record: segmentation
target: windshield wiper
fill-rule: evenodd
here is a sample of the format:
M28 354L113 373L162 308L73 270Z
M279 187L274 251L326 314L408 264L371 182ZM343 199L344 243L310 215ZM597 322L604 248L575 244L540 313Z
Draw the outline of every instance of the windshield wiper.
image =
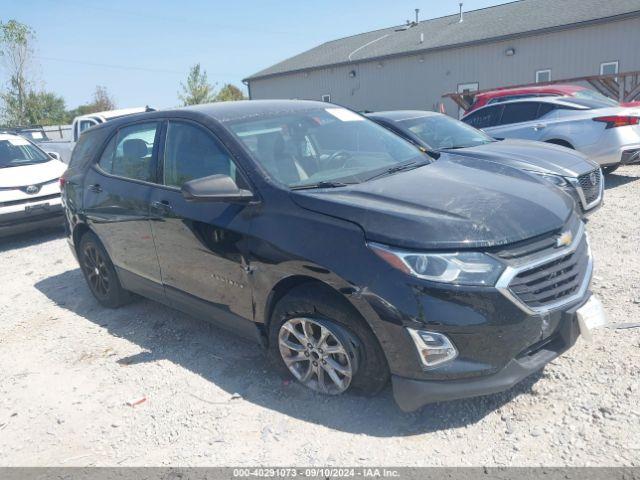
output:
M334 188L343 187L348 185L347 183L327 181L322 181L316 183L304 185L295 186L291 187L291 190L303 190L307 189L326 188Z
M490 143L494 143L498 140L492 140L490 141L484 141L480 143L477 143L465 145L456 145L448 147L447 147L440 149L444 151L449 150L454 150L468 148L472 148L478 146L485 145Z
M430 164L432 162L427 162L423 161L419 162L417 161L407 163L398 165L389 168L384 171L373 176L368 178L367 181L369 181L380 177L399 172L414 169L426 165Z

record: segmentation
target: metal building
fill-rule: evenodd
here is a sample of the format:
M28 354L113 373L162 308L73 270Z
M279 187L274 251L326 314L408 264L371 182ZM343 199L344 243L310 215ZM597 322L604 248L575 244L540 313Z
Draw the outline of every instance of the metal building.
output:
M288 98L324 100L362 110L407 109L438 109L442 101L448 114L457 115L457 107L451 100L442 98L443 93L547 81L557 79L640 70L640 0L521 0L496 6L408 24L365 33L328 42L272 66L245 79L251 99Z

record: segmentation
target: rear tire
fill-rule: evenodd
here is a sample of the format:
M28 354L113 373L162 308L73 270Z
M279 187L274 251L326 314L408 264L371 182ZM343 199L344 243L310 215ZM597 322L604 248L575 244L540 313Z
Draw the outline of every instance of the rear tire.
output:
M131 293L122 288L113 265L108 254L95 234L91 232L87 232L80 239L78 250L78 257L82 272L92 293L101 305L110 308L117 308L131 301Z
M607 175L611 174L617 170L620 166L620 164L617 164L613 165L605 166L601 167L604 174Z
M325 394L339 394L349 390L369 395L378 393L389 381L389 371L386 359L377 339L365 321L352 309L328 290L309 284L296 287L278 302L272 314L269 329L269 352L272 362L280 372L287 376L292 376L307 387ZM325 331L334 339L330 342L337 351L337 345L343 347L348 359L342 353L333 358L346 370L348 365L352 375L345 388L335 388L330 392L317 387L319 380L319 375L310 374L312 378L304 378L308 372L305 359L295 363L297 371L292 370L291 353L288 347L282 347L283 335L287 342L304 344L306 340L300 336L305 321L309 326L312 347L302 350L299 345L292 345L299 355L317 355L317 342ZM298 325L297 335L291 332L291 325ZM296 336L302 341L296 343ZM313 357L307 362L312 364ZM322 351L319 360L323 360ZM345 378L340 374L341 380Z

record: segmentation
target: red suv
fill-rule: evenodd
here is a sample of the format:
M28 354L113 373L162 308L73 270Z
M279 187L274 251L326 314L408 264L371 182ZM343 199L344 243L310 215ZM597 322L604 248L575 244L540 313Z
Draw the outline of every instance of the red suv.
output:
M486 105L496 103L528 97L547 96L569 96L578 98L603 100L609 102L613 105L619 105L633 107L640 106L640 101L630 102L620 104L615 100L605 96L593 90L582 86L565 84L546 85L512 88L502 88L475 94L474 102L466 113L468 113Z

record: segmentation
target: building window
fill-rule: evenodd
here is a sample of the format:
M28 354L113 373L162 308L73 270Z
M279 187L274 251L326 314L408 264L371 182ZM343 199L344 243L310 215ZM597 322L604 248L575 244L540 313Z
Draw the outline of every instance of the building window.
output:
M536 71L536 77L535 75L536 83L542 83L551 81L551 72L550 68L545 70L540 70Z
M322 101L325 102L331 102L331 98L330 94L324 94L326 95L322 95Z
M601 63L600 66L600 74L602 75L606 75L617 74L618 72L619 64L618 60L614 62L609 62Z

